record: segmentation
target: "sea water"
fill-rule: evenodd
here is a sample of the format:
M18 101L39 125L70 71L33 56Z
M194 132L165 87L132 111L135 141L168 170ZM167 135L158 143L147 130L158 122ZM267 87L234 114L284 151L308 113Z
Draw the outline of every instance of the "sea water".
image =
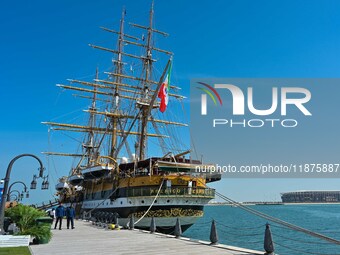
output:
M253 215L245 211L238 207L233 207L225 205L206 206L204 210L204 216L183 234L190 238L209 241L211 222L213 218L216 221L219 243L229 245L263 251L263 246L265 223L269 222L275 247L275 253L282 255L319 254L319 255L340 254L340 245L333 244L318 238L313 237L266 220ZM293 224L338 240L340 240L340 204L319 204L309 205L299 204L297 205L258 205L250 206L251 208Z

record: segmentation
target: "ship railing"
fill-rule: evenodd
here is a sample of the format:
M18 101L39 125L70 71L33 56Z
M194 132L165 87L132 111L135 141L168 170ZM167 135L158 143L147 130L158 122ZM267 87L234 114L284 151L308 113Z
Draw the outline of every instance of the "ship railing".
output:
M210 198L208 197L214 198L215 196L215 190L210 188L205 188L185 187L167 187L169 188L162 189L160 190L159 195L160 196L175 196L196 197L205 197ZM135 188L131 188L127 189L127 195L128 197L149 196L156 196L158 192L159 188L157 187L139 187Z

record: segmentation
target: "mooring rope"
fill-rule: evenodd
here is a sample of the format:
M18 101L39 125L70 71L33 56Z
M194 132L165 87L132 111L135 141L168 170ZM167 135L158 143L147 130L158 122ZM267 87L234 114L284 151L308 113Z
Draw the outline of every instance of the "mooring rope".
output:
M147 210L143 215L142 217L137 220L134 224L136 224L142 220L147 214L150 210L154 204L159 195L160 192L164 182L162 179L160 186L156 195L153 200L153 201Z

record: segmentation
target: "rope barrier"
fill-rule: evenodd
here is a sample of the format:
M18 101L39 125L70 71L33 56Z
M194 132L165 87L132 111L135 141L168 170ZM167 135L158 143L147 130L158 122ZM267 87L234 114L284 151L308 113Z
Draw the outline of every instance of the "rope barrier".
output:
M298 249L291 248L291 247L280 244L276 242L273 243L277 245L285 248L299 253L299 254L303 253L304 254L322 255L340 255L340 254L336 254L332 253L333 254L323 253L319 253L306 251Z
M234 236L243 237L250 237L259 236L263 236L263 233L246 234L242 235L244 234L237 234L228 232L224 230L220 230L222 229L218 227L218 230L224 233L225 234L230 234Z
M333 243L329 243L315 242L302 240L300 239L292 238L280 235L277 234L272 232L272 235L275 236L285 239L297 242L310 244L325 245L334 245Z
M238 230L248 230L257 229L261 229L259 228L266 226L264 225L265 224L261 225L254 227L244 227L246 228L238 227L232 227L224 224L219 221L215 220L215 222L227 228Z
M325 233L340 233L340 231L334 230L330 230L318 229L314 229L314 231L321 231ZM271 224L271 227L281 228L282 229L294 231L291 229L286 227L280 226L273 224Z

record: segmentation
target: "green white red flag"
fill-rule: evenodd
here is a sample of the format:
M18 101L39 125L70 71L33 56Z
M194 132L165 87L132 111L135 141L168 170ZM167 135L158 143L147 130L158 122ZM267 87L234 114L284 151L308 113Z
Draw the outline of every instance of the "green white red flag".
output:
M162 113L165 112L166 109L168 104L169 98L170 83L170 79L172 63L170 63L169 69L168 69L166 77L163 83L162 84L160 89L158 93L158 98L160 98L161 99L160 108L159 108Z

